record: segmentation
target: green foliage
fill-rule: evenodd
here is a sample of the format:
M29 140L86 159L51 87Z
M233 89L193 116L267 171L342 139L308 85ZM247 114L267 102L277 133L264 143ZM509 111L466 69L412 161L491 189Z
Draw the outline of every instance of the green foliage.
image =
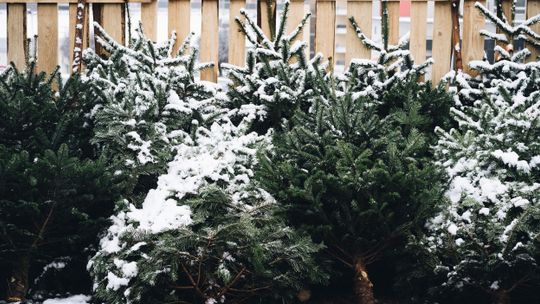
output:
M325 67L322 63L322 55L318 55L309 61L306 55L308 51L306 42L297 39L302 32L309 18L309 13L290 34L286 34L289 10L289 2L285 2L283 13L275 34L270 37L266 37L262 30L250 16L244 11L239 12L245 17L245 21L236 20L248 41L254 45L253 49L248 50L247 58L245 67L237 67L229 65L221 65L227 70L231 82L226 93L227 97L224 101L227 108L231 109L231 117L236 121L248 117L252 122L251 130L264 135L270 128L281 129L281 125L292 117L296 109L301 109L305 112L311 106L310 101L313 96L328 96L330 91L325 82L330 80L326 74Z
M118 187L115 180L89 143L92 134L85 114L92 105L88 101L91 94L88 87L76 77L69 78L64 84L59 81L59 75L55 73L48 79L44 73L34 74L35 63L31 62L27 71L20 72L11 66L0 75L0 268L6 270L0 275L5 282L26 276L26 280L36 278L32 271L61 257L70 256L75 263L88 258L81 252L95 244L97 234L107 222L106 218L112 213L114 202L118 197ZM28 282L23 280L23 295L28 287Z

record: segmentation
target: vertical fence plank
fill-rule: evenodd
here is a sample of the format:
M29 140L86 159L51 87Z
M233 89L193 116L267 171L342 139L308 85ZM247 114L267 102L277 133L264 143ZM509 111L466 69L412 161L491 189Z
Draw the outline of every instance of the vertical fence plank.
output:
M73 62L73 50L75 42L75 28L77 20L77 9L78 3L70 3L69 6L69 46L68 50L70 69ZM82 42L83 50L89 47L89 24L88 5L87 3L84 12L84 17L83 40Z
M108 34L118 42L125 45L125 15L124 4L112 4L108 3L102 5L101 18L102 26Z
M201 35L201 62L213 62L215 67L201 71L201 79L210 81L217 82L218 72L218 67L219 29L219 0L202 0L202 16Z
M273 31L275 30L276 16L277 9L276 0L258 0L257 5L257 20L258 24L262 29L266 36L271 39L273 35ZM270 3L270 8L268 7Z
M191 33L190 24L191 7L190 0L168 0L168 29L169 33L176 32L177 36L177 41L173 50L173 54L175 54L183 40Z
M38 4L37 9L38 30L37 49L37 65L38 71L45 71L46 73L50 73L54 71L58 64L58 4L54 3L48 3L44 4Z
M388 28L389 30L388 41L390 45L397 45L399 41L400 35L399 31L400 25L400 5L399 0L387 0L388 15L388 23L389 21Z
M483 28L485 23L484 18L478 9L474 7L476 0L465 0L463 14L463 33L462 42L463 65L464 71L472 75L476 75L476 73L469 68L469 63L474 60L482 60L484 53L484 39L479 33ZM479 2L485 5L485 0Z
M21 69L25 67L26 43L26 4L7 4L7 54L8 62L13 62L17 67Z
M347 15L354 17L364 34L370 38L372 35L372 0L348 0L347 5ZM351 25L347 18L346 33L346 45L345 64L349 66L351 59L356 58L371 59L371 50L366 47L359 39L354 29Z
M527 3L527 18L530 18L539 14L540 14L540 0L528 0ZM527 59L527 61L536 61L538 56L540 56L540 50L536 47L532 45L527 44L527 47L531 53L531 54ZM537 23L530 28L536 33L540 33L540 23Z
M242 18L240 14L240 10L245 7L246 1L244 0L231 0L230 4L229 15L229 46L228 59L229 63L238 66L244 66L245 60L245 55L246 49L245 42L245 38L244 34L240 30L240 28L236 22L236 17Z
M432 68L431 79L434 84L438 84L443 76L450 70L451 56L452 19L451 16L451 1L435 1L434 6L433 37L432 57L434 61Z
M154 42L157 41L157 18L158 0L152 0L152 2L146 3L141 3L141 21L143 25L145 35Z
M285 27L287 27L286 32L289 33L293 32L301 22L305 16L306 12L305 11L305 7L304 0L291 0L290 2L289 11L288 22ZM308 56L309 52L309 37L307 42L305 39L307 34L309 34L309 25L307 22L304 29L300 32L295 41L300 41L304 40L307 43L305 51L305 55Z
M316 7L316 17L315 50L316 53L321 53L330 60L330 65L333 66L335 55L335 45L336 11L336 5L335 0L317 0Z
M426 32L427 24L427 0L413 0L411 4L411 13L410 50L412 55L414 59L417 63L423 63L426 59L426 44L427 36Z

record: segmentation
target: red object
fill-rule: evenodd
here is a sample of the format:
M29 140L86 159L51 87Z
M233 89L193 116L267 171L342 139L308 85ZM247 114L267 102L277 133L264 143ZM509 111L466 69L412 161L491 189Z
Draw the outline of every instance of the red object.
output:
M400 16L403 17L410 17L411 4L411 0L401 0L400 3Z

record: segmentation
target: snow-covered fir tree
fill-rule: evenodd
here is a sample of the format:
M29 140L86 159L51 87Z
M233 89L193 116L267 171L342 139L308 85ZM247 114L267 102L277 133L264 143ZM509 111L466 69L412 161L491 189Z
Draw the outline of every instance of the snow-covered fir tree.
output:
M198 49L192 45L192 35L187 37L176 54L171 54L177 39L174 33L169 40L161 44L154 43L145 36L141 26L137 29L136 34L128 47L113 40L99 25L95 24L97 42L110 54L104 59L90 49L84 53L84 59L87 69L86 74L88 81L94 85L99 104L92 111L95 127L95 135L93 141L100 145L120 174L126 176L129 183L129 190L145 193L153 186L158 175L165 172L167 163L174 157L173 147L186 138L201 124L209 123L217 112L214 101L215 89L209 84L196 80L197 73L212 64L197 64Z
M266 36L253 18L243 9L240 13L245 17L245 21L236 20L247 39L254 47L247 52L247 58L245 67L238 67L223 63L222 67L226 70L231 81L226 92L227 96L225 100L227 107L233 109L232 114L240 118L249 117L254 121L251 129L263 135L269 128L280 129L283 122L290 119L297 108L307 110L310 106L309 102L313 96L327 96L329 87L317 82L329 81L327 77L320 77L326 74L327 63L323 63L323 55L319 54L310 60L307 56L307 43L298 38L305 26L310 15L306 15L298 26L287 35L287 26L289 10L289 1L286 1L274 36L270 37ZM235 121L239 118L232 117Z
M420 82L423 67L414 65L408 53L399 46L378 45L366 38L357 27L361 40L381 52L378 61L354 60L350 72L337 79L337 90L326 99L315 99L309 113L297 110L288 130L277 132L273 143L276 148L261 158L258 177L264 187L284 208L284 216L297 228L310 234L316 242L322 242L327 246L323 252L323 259L334 261L332 280L341 280L344 274L351 274L357 303L375 304L374 285L369 276L372 263L381 260L391 265L392 256L405 242L409 236L420 233L428 219L435 214L435 209L443 195L443 174L431 161L430 143L434 142L434 126L446 124L451 98L441 87L433 89L430 85Z
M523 62L529 52L526 48L511 55L505 47L498 45L495 50L501 55L494 64L484 61L472 62L470 66L480 73L475 79L461 74L457 75L458 90L455 99L456 104L450 113L459 126L453 129L436 129L440 140L435 148L437 160L446 170L451 180L447 194L449 203L446 209L431 220L428 226L431 234L419 243L437 256L435 271L440 276L441 284L435 288L447 302L475 298L478 303L533 303L540 299L535 291L540 283L540 166L540 66L539 61ZM502 34L490 34L484 31L483 35L508 43L520 36L538 37L527 27L540 20L537 16L516 27L509 25L506 18L498 17L477 3L478 8L501 29Z

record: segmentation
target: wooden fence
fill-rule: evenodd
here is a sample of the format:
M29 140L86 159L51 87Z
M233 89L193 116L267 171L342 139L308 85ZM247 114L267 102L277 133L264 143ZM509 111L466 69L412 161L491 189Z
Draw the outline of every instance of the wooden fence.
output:
M70 25L70 45L73 49L77 6L76 0L0 0L0 3L7 3L7 25L0 24L7 27L7 51L8 61L12 61L18 66L24 65L24 57L26 46L26 3L37 3L38 36L37 41L38 69L51 72L58 65L58 3L69 3ZM450 70L452 58L452 0L432 0L434 7L433 17L432 56L435 62L432 68L431 79L438 80ZM484 19L474 5L477 0L464 0L463 9L461 46L463 63L466 71L468 63L472 60L481 59L484 53L484 41L478 31L484 27ZM314 2L315 12L315 33L314 44L315 52L322 52L327 58L334 58L336 43L336 0L318 0ZM85 15L92 14L92 19L102 24L106 31L119 41L125 42L125 0L88 0L92 8L85 11ZM219 32L219 0L201 0L201 61L218 62L219 50L218 46ZM426 31L428 16L428 0L411 0L411 26L410 49L416 61L426 60ZM229 43L228 56L230 64L243 65L245 58L245 41L234 20L238 15L239 10L246 5L246 0L230 0ZM179 37L185 37L190 31L191 0L168 0L168 30L177 32ZM367 0L342 0L346 2L347 16L354 16L362 29L372 29L372 9L375 1ZM155 40L157 35L157 22L166 22L157 18L157 0L128 0L141 3L141 20L148 36ZM352 58L370 58L372 53L360 43L351 27L347 24L346 49L346 63ZM396 44L399 38L400 5L399 0L387 0L389 19L389 40L391 44ZM276 20L268 17L276 14L275 0L272 11L268 12L267 0L259 0L257 6L258 22L266 33L270 32L269 20ZM304 0L291 0L290 8L289 31L300 22L305 13L306 8ZM540 0L527 0L527 17L540 14ZM203 72L200 78L216 82L218 74L217 64L214 69ZM83 44L84 47L90 46L88 27L86 25ZM511 0L506 0L503 5L509 11Z

